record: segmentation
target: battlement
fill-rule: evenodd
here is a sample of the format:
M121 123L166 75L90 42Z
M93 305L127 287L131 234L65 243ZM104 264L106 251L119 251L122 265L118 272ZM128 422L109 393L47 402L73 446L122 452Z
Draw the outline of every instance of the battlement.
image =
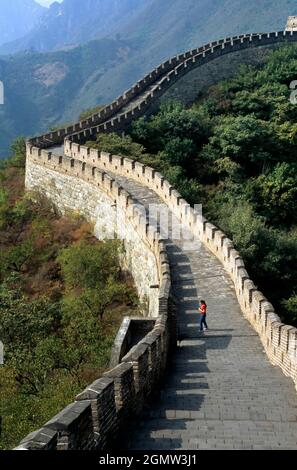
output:
M31 139L31 144L42 148L48 148L62 143L65 138L70 136L73 141L82 143L99 133L124 131L134 119L143 115L155 106L159 101L160 97L178 81L190 72L220 57L240 51L283 43L293 42L297 40L297 30L291 28L280 32L244 34L212 42L178 55L166 61L157 67L110 104L97 113L84 120L76 122L70 126L53 131Z
M69 450L74 449L111 449L123 430L128 417L140 415L144 405L158 385L166 367L169 349L176 344L176 319L170 298L171 286L170 266L166 253L166 248L158 232L153 228L148 226L147 220L140 214L129 193L121 188L115 179L108 176L105 172L109 170L116 175L125 176L148 188L158 194L168 207L188 228L221 262L233 282L238 301L243 314L258 334L268 357L273 364L279 366L287 376L291 377L297 387L297 329L282 323L271 305L249 277L240 254L236 251L232 242L224 233L197 213L189 205L161 174L153 169L133 160L88 148L68 141L64 144L67 155L61 156L27 145L27 169L26 182L28 188L39 189L47 185L44 180L37 180L38 171L51 181L55 181L53 196L57 192L57 197L61 198L58 188L59 175L63 175L63 190L65 194L69 190L68 177L75 186L80 182L92 186L99 196L102 191L120 206L125 214L126 225L132 222L135 231L155 255L160 280L155 325L152 331L123 357L119 365L97 380L76 397L75 401L59 413L42 428L26 437L17 449ZM87 199L83 198L80 203L83 211ZM31 184L36 176L35 186Z
M285 30L288 31L297 31L297 16L289 16L287 22Z
M154 191L177 217L185 224L195 237L203 242L212 253L218 258L233 281L236 293L242 312L259 335L267 355L272 363L281 367L284 373L292 378L297 389L297 329L283 324L271 305L249 277L243 260L231 241L225 234L199 214L192 208L162 175L151 168L138 162L104 152L89 149L85 146L65 140L65 152L68 156L90 164L94 164L102 170L109 170L116 174L130 178Z

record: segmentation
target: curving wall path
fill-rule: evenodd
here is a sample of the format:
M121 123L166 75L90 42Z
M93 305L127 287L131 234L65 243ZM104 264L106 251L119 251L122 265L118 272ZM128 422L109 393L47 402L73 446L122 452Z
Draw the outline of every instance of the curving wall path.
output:
M158 277L158 290L153 294L150 315L156 318L155 329L122 359L121 364L89 387L70 405L42 428L25 439L18 449L105 449L124 441L120 434L132 417L143 416L142 422L134 425L123 447L132 449L261 448L281 449L297 447L297 400L295 388L297 384L297 330L282 323L271 305L250 279L240 256L227 236L193 210L164 177L153 169L132 160L87 148L80 145L100 132L122 131L136 117L149 110L172 85L197 67L232 52L297 40L297 31L266 34L247 35L215 42L167 61L100 113L70 127L30 140L27 146L27 187L44 191L63 210L80 208L87 218L94 221L94 206L92 201L96 200L96 221L108 218L107 212L100 212L103 199L119 206L124 225L133 227L139 244L152 262L150 270ZM185 229L182 238L175 240L172 231L164 241L158 228L150 226L146 211L139 214L140 204L147 210L148 203L166 204L173 221L179 221ZM200 336L197 326L197 302L202 296L208 300L210 330ZM140 291L145 292L145 276L138 276L137 265L130 264ZM169 361L170 367L160 395L155 396L162 382ZM174 351L178 322L179 347ZM143 404L152 403L143 415ZM98 236L105 223L99 222ZM64 156L54 155L60 151Z
M297 31L281 31L279 32L241 35L213 42L179 55L168 60L152 71L100 112L93 115L66 128L62 128L56 131L48 133L30 140L31 144L44 149L56 145L61 145L66 137L76 142L82 143L94 137L100 132L115 132L125 130L134 119L155 108L163 94L169 90L175 84L194 70L225 56L244 51L260 48L272 47L276 45L297 41Z

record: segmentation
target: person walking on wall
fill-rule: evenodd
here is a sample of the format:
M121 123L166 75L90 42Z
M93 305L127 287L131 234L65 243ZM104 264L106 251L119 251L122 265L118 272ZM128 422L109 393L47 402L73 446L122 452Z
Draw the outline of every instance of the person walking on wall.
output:
M200 306L199 311L201 316L200 319L200 331L207 330L208 328L206 321L206 317L207 307L206 302L203 300L200 301Z

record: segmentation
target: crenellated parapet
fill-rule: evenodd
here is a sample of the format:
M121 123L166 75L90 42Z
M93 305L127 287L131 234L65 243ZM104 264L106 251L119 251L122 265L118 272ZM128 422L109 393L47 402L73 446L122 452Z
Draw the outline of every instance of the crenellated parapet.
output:
M56 179L61 175L76 183L80 180L83 184L94 187L100 199L102 191L116 204L124 214L126 226L132 224L133 230L140 236L134 240L134 245L140 238L153 255L158 275L158 284L154 289L157 293L157 302L153 303L154 309L149 316L154 319L154 327L145 337L122 358L120 364L109 371L79 394L73 403L68 406L37 431L27 436L15 450L63 450L80 449L87 450L112 448L114 442L119 436L127 419L139 415L144 405L157 387L165 371L169 351L176 343L174 316L170 313L171 276L165 245L156 229L151 227L129 194L113 179L94 165L65 156L58 156L46 151L27 145L26 188L42 191L41 180L36 180L33 186L31 177L42 174L45 182ZM63 191L69 189L65 178ZM143 271L150 267L142 266ZM137 287L138 280L134 278Z
M59 129L31 139L31 144L39 147L46 148L56 145L61 145L67 136L77 143L83 143L95 137L98 133L115 132L122 132L130 125L132 121L154 108L166 91L170 89L173 85L192 71L226 55L250 49L265 47L294 42L297 40L297 30L292 27L284 31L268 33L258 33L241 35L212 42L174 57L161 64L114 101L99 112L86 119L79 121L68 127Z
M111 449L123 431L128 420L140 414L144 405L158 387L168 363L168 355L176 343L176 322L171 291L171 273L165 243L156 227L151 227L146 215L133 198L118 182L117 177L124 177L154 192L196 240L201 241L219 260L231 278L242 313L258 334L269 359L297 384L297 329L282 323L272 306L250 278L243 260L230 239L220 230L192 208L166 179L163 175L153 169L134 160L89 148L83 144L88 140L95 139L98 133L121 132L135 119L147 113L171 87L190 72L214 60L232 53L297 41L297 36L294 20L289 18L286 30L279 32L242 35L213 42L170 59L159 66L102 111L72 125L30 140L27 144L26 189L42 192L53 202L60 211L78 210L93 224L96 236L100 238L104 232L118 231L117 235L132 237L132 243L126 243L127 260L140 295L149 297L149 317L154 320L153 329L123 357L119 352L120 363L81 392L72 403L37 431L26 437L19 446L18 450L52 450L91 449L102 450ZM111 219L116 207L121 222L116 228Z
M233 242L220 230L195 211L163 176L153 169L133 160L88 148L70 141L65 141L65 153L83 162L94 164L102 170L110 171L116 175L125 176L132 179L154 191L165 203L176 216L192 233L194 237L202 241L207 248L218 258L232 279L240 307L243 313L258 334L261 340L267 355L272 363L279 366L287 376L292 378L297 389L297 328L283 324L272 306L249 277L244 262L239 253L235 248Z

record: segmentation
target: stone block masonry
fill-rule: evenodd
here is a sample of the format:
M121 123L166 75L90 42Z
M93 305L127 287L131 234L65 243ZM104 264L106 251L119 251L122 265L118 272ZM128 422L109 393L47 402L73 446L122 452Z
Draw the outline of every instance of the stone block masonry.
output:
M259 336L269 359L273 364L278 366L297 383L296 363L297 330L281 323L272 306L258 290L249 277L239 253L234 248L232 241L222 232L194 211L163 176L141 164L121 157L95 151L73 143L67 143L68 156L56 157L47 152L34 149L28 144L26 185L33 190L48 183L48 179L57 180L63 175L76 181L86 182L98 190L97 197L112 193L111 202L118 201L120 185L109 176L109 184L104 183L104 171L117 176L119 181L126 181L127 187L146 187L166 203L170 210L187 225L189 229L220 262L232 280L239 305L244 316L251 324ZM150 230L139 228L139 218L133 221L134 231L138 230L144 244L151 249L155 256L160 282L158 297L157 314L154 329L122 359L121 363L92 384L76 398L75 402L67 407L42 428L26 438L17 449L55 449L59 450L78 449L112 449L130 417L140 415L144 405L156 390L165 370L168 359L168 349L177 342L174 333L174 317L169 305L171 286L171 270L161 268L167 263L165 246L161 240L156 244L158 233L151 237ZM191 411L172 411L172 419L189 416L193 419L199 419L199 406ZM124 195L123 218L134 213L127 209L134 199L125 188ZM208 419L217 419L221 414L215 408L204 408ZM147 448L154 447L149 439L136 444ZM53 193L47 188L47 196L56 202L55 189ZM217 384L219 388L211 392L224 396L224 388L220 391L221 384ZM194 441L188 442L182 436L186 448L192 448ZM63 203L60 209L73 207L71 202ZM85 217L91 217L90 213L83 207ZM226 416L233 419L228 409L226 403ZM221 446L220 441L216 438L213 445ZM64 191L69 191L69 185L65 182ZM234 377L238 377L238 371L234 370ZM246 414L254 420L252 413ZM187 400L183 406L188 407ZM129 224L131 220L124 219ZM234 440L231 444L237 446ZM76 160L71 157L75 154ZM243 411L240 416L245 416ZM73 201L72 195L69 201Z
M132 272L140 297L148 299L148 314L156 320L153 330L126 354L118 365L85 389L72 403L40 429L26 437L17 449L30 450L110 449L114 446L127 421L141 413L144 404L158 388L176 342L176 316L186 340L175 364L177 368L163 396L166 404L153 406L148 422L141 426L134 441L134 448L145 449L184 448L286 448L290 445L296 448L296 398L287 379L267 361L254 337L258 335L269 360L297 385L297 329L282 323L271 305L250 279L241 257L225 234L194 211L165 178L153 169L129 159L88 148L82 144L96 138L98 133L123 132L134 119L154 110L162 98L183 96L185 103L192 101L193 93L218 77L228 73L243 60L254 63L262 60L268 49L297 40L295 17L290 17L285 31L242 35L213 42L170 59L159 66L99 113L65 128L31 139L27 146L26 187L43 193L63 212L78 210L93 224L96 237L103 239L116 233L126 239L123 263ZM203 246L200 252L184 253L180 245L162 241L159 231L149 226L145 213L140 214L134 199L144 187L149 197L165 203L171 212ZM225 328L223 337L215 333L204 341L188 336L193 326L188 321L196 310L198 285L209 295L217 322L225 324L218 300L228 302L229 318L236 323L234 336ZM119 213L120 224L114 225L115 207ZM176 425L180 419L184 423L180 431ZM202 255L206 272L200 270ZM249 323L256 332L251 336ZM209 384L204 383L208 373Z
M158 232L148 225L134 208L133 199L115 181L93 166L82 164L67 157L59 157L27 145L26 177L26 189L44 194L63 213L70 211L77 211L85 216L95 227L95 233L98 238L104 238L119 227L123 238L129 235L129 244L125 243L125 264L130 268L140 295L146 296L149 301L149 316L155 318L155 325L152 331L122 359L120 364L93 383L77 396L75 401L54 417L39 430L26 437L15 450L93 450L104 450L112 448L127 419L132 416L140 414L145 403L154 391L152 384L157 385L166 367L168 349L173 343L169 336L172 331L170 312L168 306L171 287L170 273L161 271L166 250ZM116 203L123 222L116 226L110 216L110 209ZM160 288L149 289L152 284Z
M93 115L66 128L62 128L35 138L31 140L31 144L43 148L48 148L57 145L61 145L67 136L71 136L71 140L78 143L83 143L95 137L98 133L113 132L121 132L126 130L133 120L155 110L159 103L162 96L166 93L170 96L175 96L179 89L185 91L185 102L188 102L193 93L194 85L198 87L197 92L204 85L215 82L213 75L219 76L229 76L234 68L233 63L237 60L227 59L225 68L226 74L215 74L216 67L205 70L204 77L202 77L202 83L198 83L196 78L190 84L189 90L186 85L190 83L188 79L183 87L184 78L198 69L195 78L200 76L199 70L216 59L220 60L225 56L230 56L247 52L247 57L243 53L242 59L244 63L250 58L257 63L261 57L261 53L258 54L258 59L253 59L257 56L255 49L264 49L282 44L291 43L297 41L297 30L290 28L284 31L267 33L245 34L212 42L174 57L160 65L99 113ZM179 99L183 99L183 95L179 95ZM228 62L232 64L228 68Z
M94 234L100 240L117 238L124 241L124 253L121 257L123 267L132 273L141 301L147 303L148 312L151 317L157 316L158 304L158 289L150 289L151 285L159 285L160 280L154 251L156 247L142 236L142 224L136 218L132 219L133 205L130 205L129 214L126 206L129 196L122 190L105 174L90 167L85 167L77 160L72 167L73 161L65 156L61 161L52 155L49 161L45 151L39 157L36 151L37 159L28 158L26 166L26 188L41 193L49 199L62 214L74 212L83 216L94 226ZM41 164L45 161L47 166Z
M128 159L96 151L89 152L87 148L78 144L66 141L64 153L81 161L96 164L98 168L109 170L121 177L125 176L154 191L169 208L208 249L218 258L233 281L239 304L243 313L259 335L267 355L272 363L281 367L284 373L292 378L297 388L297 329L282 324L273 307L250 279L240 254L235 250L233 242L222 232L218 228L196 213L174 188L162 176L146 166Z

